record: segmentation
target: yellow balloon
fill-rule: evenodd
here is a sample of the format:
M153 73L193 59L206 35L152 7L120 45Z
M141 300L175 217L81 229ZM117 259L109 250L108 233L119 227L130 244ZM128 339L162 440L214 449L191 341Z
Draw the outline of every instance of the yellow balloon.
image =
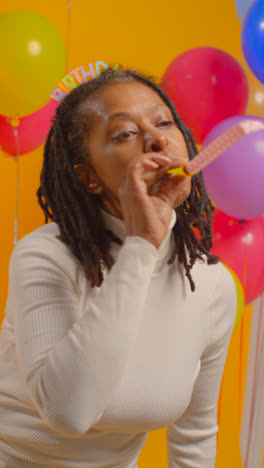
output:
M56 86L57 82L65 74L66 58L66 51L64 43L59 33L56 29L47 19L33 12L21 10L10 10L0 14L0 113L9 116L23 116L34 112L46 104L50 98L50 94Z
M237 276L234 272L230 267L223 263L222 263L227 269L231 274L234 280L236 286L237 294L237 309L236 318L233 330L233 332L237 329L240 323L243 313L245 305L245 296L243 288L240 281Z

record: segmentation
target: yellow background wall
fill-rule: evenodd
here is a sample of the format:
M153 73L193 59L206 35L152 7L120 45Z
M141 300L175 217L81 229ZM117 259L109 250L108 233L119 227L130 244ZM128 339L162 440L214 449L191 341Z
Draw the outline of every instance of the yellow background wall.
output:
M180 53L188 49L201 46L217 47L230 53L242 64L248 75L252 89L263 89L249 71L243 58L240 41L240 32L241 26L235 11L234 0L186 0L182 1L172 0L136 0L129 2L114 0L89 1L85 0L72 0L70 17L67 12L67 0L39 2L28 0L10 0L4 5L0 4L0 12L12 9L24 9L43 15L59 30L65 41L68 51L67 71L90 62L103 61L109 64L119 62L160 77L169 62ZM0 248L1 265L0 278L0 324L3 319L8 287L8 268L10 256L13 248L16 186L16 175L18 169L20 183L18 209L18 240L22 237L44 223L44 217L38 205L36 195L42 163L43 146L31 153L20 157L18 164L9 156L0 153L0 211L1 215ZM246 310L242 324L232 338L225 370L219 402L219 420L220 428L218 438L217 468L241 468L239 449L239 431L244 388L251 315L251 305ZM160 468L167 467L165 435L165 429L151 432L140 456L139 463L140 468ZM252 100L247 113L257 112ZM18 37L10 36L10 40L19 41ZM194 106L200 105L194 101Z

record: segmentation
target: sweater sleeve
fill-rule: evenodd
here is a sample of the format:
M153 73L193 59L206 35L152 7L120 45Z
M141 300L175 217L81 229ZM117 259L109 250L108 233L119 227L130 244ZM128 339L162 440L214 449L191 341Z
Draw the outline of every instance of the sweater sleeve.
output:
M85 302L85 310L81 315L81 296L78 292L73 272L77 262L53 238L46 236L25 236L16 246L12 253L9 268L9 292L15 315L16 350L20 375L39 414L52 430L71 437L79 437L98 421L122 376L139 327L151 277L158 251L154 246L143 239L135 236L127 237L119 253L118 259L106 277L97 294L92 294Z
M216 436L218 431L217 416L217 407L219 392L230 340L236 316L237 298L236 287L232 276L221 263L217 272L218 278L209 306L209 321L207 345L202 354L200 371L194 385L192 396L189 404L186 410L178 420L167 428L166 434L168 453L168 468L214 468L216 455Z

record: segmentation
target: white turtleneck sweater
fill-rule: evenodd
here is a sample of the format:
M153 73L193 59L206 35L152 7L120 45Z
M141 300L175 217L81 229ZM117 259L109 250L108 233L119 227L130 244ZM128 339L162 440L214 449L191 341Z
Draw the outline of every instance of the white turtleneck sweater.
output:
M150 243L139 237L126 235L124 222L104 212L105 224L124 240L123 247L113 246L116 262L100 288L92 288L85 277L83 267L61 240L58 226L53 222L40 227L21 239L12 252L9 268L9 287L0 343L0 468L42 467L103 468L137 468L139 454L150 432L167 426L168 468L211 468L215 467L217 423L217 403L221 380L236 313L236 289L232 277L222 264L209 265L198 260L191 271L196 287L195 292L191 292L184 266L177 261L171 265L167 264L173 243L172 228L177 218L173 211L170 227L166 237L158 250Z

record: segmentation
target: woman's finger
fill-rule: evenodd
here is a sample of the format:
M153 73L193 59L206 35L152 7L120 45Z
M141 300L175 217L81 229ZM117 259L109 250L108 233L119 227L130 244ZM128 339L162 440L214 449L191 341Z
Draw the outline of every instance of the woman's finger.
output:
M145 153L144 156L140 156L132 160L128 166L127 171L127 176L126 185L132 185L136 191L147 193L148 187L154 184L161 178L164 176L168 176L167 172L170 168L174 168L179 167L187 161L184 158L175 156L174 154L170 154L169 156L155 153L151 152L152 153Z
M152 160L158 164L158 165L163 167L169 164L170 164L171 160L168 156L164 155L160 155L156 153L157 154L153 154L155 155L151 157L151 161Z
M157 163L149 159L143 159L143 162L142 160L145 169L156 169L160 167Z

